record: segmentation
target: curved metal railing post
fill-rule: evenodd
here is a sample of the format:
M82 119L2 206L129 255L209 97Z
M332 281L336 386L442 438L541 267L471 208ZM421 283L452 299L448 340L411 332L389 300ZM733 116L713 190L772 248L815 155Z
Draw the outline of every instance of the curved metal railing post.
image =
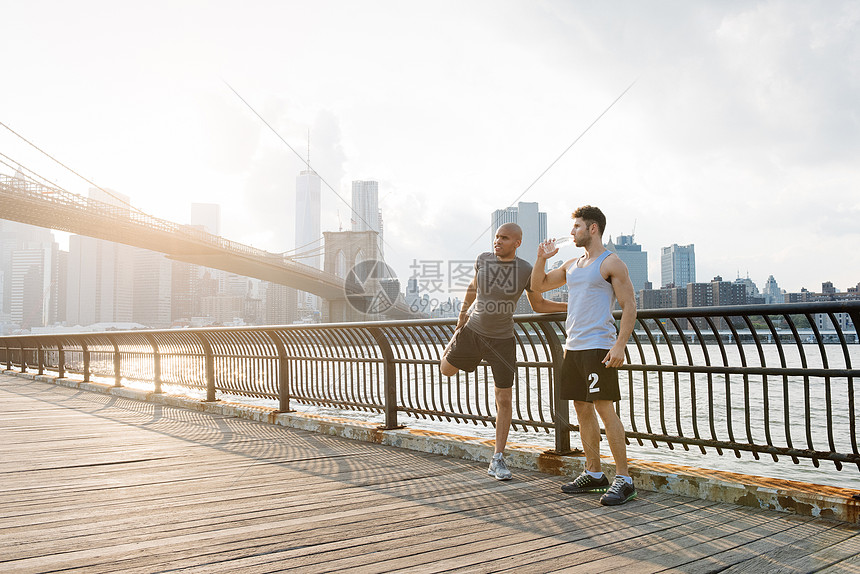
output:
M65 353L63 345L61 340L57 340L58 362L58 378L63 379L65 376Z
M153 351L153 380L154 386L153 393L162 393L161 364L161 356L157 341L153 335L149 334L143 334L152 347Z
M553 387L552 391L555 444L554 452L561 455L573 453L570 442L570 433L571 427L568 400L561 398L559 381L564 354L564 350L562 346L558 335L553 328L552 324L542 321L539 325L548 343L553 363Z
M83 368L83 382L89 382L91 377L91 358L89 348L87 344L85 339L82 338L81 341L82 352Z
M36 343L36 350L37 372L38 375L44 375L44 364L45 360L44 355L44 349L41 340L37 338Z
M210 343L203 333L198 331L194 333L200 342L204 352L205 368L205 376L207 395L206 402L215 402L219 399L216 398L215 378L214 357L213 351Z
M273 343L278 353L278 395L279 405L278 412L292 412L289 405L290 401L289 388L289 363L287 359L286 351L283 343L275 333L267 330L266 333Z
M381 428L386 431L405 427L398 424L397 416L398 410L396 384L396 368L393 354L390 343L380 328L376 327L372 327L367 330L374 339L379 347L383 357L383 365L384 373L383 377L384 391L384 406L385 424Z
M114 387L122 387L121 380L122 377L121 372L122 362L118 344L116 342L111 336L107 337L114 349L113 363L114 369Z
M20 373L26 373L28 365L27 364L24 343L21 339L18 339L19 344L20 356Z

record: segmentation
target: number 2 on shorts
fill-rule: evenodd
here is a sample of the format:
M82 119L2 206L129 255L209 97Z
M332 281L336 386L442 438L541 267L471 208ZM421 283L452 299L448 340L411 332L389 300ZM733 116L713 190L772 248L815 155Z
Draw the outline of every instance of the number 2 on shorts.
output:
M589 393L596 393L600 390L597 386L599 381L599 375L596 373L592 373L588 375L589 385Z

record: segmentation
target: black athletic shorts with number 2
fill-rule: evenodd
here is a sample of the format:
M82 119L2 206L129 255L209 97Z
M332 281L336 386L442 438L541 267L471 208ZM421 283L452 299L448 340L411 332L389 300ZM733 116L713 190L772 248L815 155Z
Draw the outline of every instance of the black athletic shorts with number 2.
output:
M602 362L609 350L565 350L561 372L560 389L562 399L592 402L596 400L605 400L616 401L620 400L620 393L618 379L618 368L607 368Z

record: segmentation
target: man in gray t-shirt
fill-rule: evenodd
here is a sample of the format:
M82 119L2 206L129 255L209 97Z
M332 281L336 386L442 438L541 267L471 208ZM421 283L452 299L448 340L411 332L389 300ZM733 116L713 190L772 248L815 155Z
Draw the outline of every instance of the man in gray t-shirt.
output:
M440 364L442 374L449 377L461 370L474 371L483 359L491 366L495 388L496 410L496 429L495 452L487 473L499 480L507 480L512 476L503 459L503 455L512 418L512 391L516 370L516 348L513 317L520 296L525 290L533 310L537 312L557 312L566 310L566 303L546 301L542 295L530 289L531 264L515 256L522 241L522 230L517 224L509 223L501 226L496 232L493 251L479 255L475 264L475 275L467 290L453 338L446 349ZM467 312L473 302L474 308L470 316Z

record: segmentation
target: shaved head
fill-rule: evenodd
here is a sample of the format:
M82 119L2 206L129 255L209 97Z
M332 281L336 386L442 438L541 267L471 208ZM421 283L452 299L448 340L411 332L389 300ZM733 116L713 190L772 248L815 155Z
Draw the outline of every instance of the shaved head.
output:
M514 238L522 240L522 231L521 227L517 224L513 223L506 223L498 228L497 233L502 232Z

